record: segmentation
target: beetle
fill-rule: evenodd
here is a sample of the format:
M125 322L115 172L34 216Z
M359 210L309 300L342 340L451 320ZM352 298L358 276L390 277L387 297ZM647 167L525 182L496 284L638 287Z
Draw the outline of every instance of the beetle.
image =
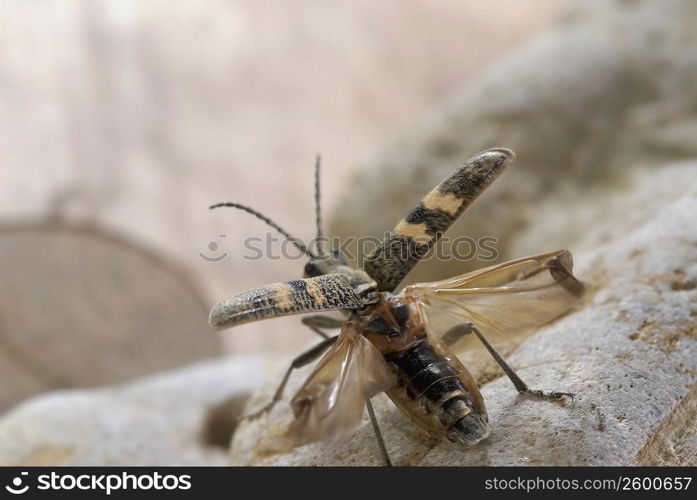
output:
M506 148L493 148L475 155L428 193L394 228L368 257L363 268L351 267L338 250L312 251L263 214L238 203L219 203L209 208L225 206L242 209L265 221L294 243L308 257L303 278L250 290L218 302L210 312L210 325L218 330L253 321L293 314L342 311L344 320L318 314L303 318L303 322L324 338L319 344L293 360L269 404L244 418L255 419L269 411L281 398L292 371L321 358L291 401L294 418L288 431L298 445L346 432L358 426L367 408L384 462L392 464L371 405L371 398L382 391L420 427L433 436L472 446L489 436L490 426L483 398L473 378L458 357L466 338L476 336L490 353L520 393L548 399L573 398L573 393L530 388L503 359L486 337L498 334L509 335L537 328L569 310L583 294L586 286L572 274L572 257L569 251L561 250L505 262L441 281L408 285L395 294L395 290L408 273L468 207L498 177L516 156ZM319 157L315 172L316 223L318 236L322 236L319 197ZM439 328L432 322L435 316L449 318L448 328ZM328 336L326 330L340 328L337 336Z

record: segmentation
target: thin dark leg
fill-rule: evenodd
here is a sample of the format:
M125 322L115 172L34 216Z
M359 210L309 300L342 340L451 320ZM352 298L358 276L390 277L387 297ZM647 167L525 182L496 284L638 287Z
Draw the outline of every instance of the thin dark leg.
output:
M281 400L286 385L293 370L304 366L317 359L322 354L336 341L337 337L327 338L307 351L303 353L294 359L285 374L282 380L270 402L256 412L242 416L239 420L252 420L257 418L270 411L277 402Z
M326 339L330 337L322 330L341 328L345 321L328 316L322 315L311 315L302 318L302 323L307 326L319 335Z
M383 439L376 416L375 415L372 404L370 398L366 398L365 400L372 426L375 434L379 449L385 465L390 467L393 465Z
M574 397L574 393L552 391L548 391L537 389L530 389L527 385L504 360L493 347L474 324L469 323L468 325L501 367L514 385L518 392L538 397L556 399L560 399L565 396L569 397L573 401Z

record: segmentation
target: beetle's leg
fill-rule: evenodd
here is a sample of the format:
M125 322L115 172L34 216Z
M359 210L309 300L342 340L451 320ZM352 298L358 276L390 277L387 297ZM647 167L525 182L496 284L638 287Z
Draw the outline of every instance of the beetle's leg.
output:
M269 403L257 411L240 417L239 421L248 420L252 420L257 418L270 411L278 401L282 398L285 387L293 370L304 366L315 360L329 348L336 340L339 336L336 336L325 339L307 351L301 354L292 361L275 393Z
M327 329L334 329L342 327L345 321L324 315L311 315L302 318L302 323L307 326L319 335L326 339L330 337L322 330Z
M366 397L365 401L368 412L373 428L383 461L385 465L390 467L393 465L388 452L386 448L382 434L376 417L373 408L370 398Z
M573 401L574 397L574 393L552 391L548 391L537 389L531 389L526 384L505 361L488 341L477 327L471 323L464 324L469 327L473 333L477 336L504 371L519 393L527 394L538 397L556 399L560 399L565 396L569 397Z
M466 335L473 333L472 323L461 323L452 327L441 337L441 341L448 347L454 344Z

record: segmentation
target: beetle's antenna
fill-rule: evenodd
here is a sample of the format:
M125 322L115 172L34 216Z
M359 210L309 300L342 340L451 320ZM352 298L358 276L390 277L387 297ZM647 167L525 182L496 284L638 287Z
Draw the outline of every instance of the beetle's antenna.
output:
M320 255L324 255L323 248L323 236L321 220L321 209L320 186L321 155L320 157L319 153L316 157L315 170L315 210L316 220L317 242L317 248Z
M269 218L257 211L245 205L231 202L225 202L219 203L210 206L209 209L213 209L221 207L228 207L240 209L253 215L275 229L287 239L291 241L299 250L311 258L316 258L300 240L299 238L294 237Z

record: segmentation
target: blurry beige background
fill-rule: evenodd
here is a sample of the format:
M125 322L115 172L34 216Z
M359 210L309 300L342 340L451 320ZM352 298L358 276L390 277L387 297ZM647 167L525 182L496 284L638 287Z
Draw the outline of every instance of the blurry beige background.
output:
M312 166L316 152L324 157L323 196L326 218L337 209L349 171L409 129L411 124L500 55L554 20L561 2L554 0L502 0L491 2L406 2L231 1L119 1L3 2L0 8L0 225L0 269L3 274L0 371L23 388L4 391L6 400L48 388L109 382L215 354L219 337L205 323L205 311L219 298L248 288L300 276L303 262L242 260L244 237L264 235L268 228L244 213L232 211L208 212L208 204L229 199L252 205L304 239L313 235ZM286 352L311 338L294 317L245 326L223 336L226 352ZM197 253L230 255L216 264L201 259ZM130 262L140 251L154 259ZM75 367L65 376L61 363ZM215 253L207 249L212 241L220 246ZM143 349L153 354L133 360Z

